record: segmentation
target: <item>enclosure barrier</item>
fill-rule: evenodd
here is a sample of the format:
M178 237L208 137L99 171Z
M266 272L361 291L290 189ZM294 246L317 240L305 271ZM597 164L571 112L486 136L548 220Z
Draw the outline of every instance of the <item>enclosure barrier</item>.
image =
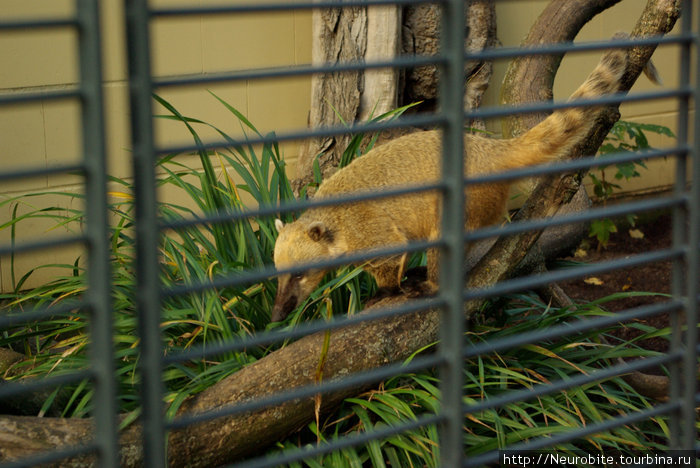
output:
M672 377L670 399L644 411L507 448L536 450L633 422L662 415L669 416L670 448L700 451L695 432L698 349L696 333L681 334L682 323L694 324L698 322L700 226L700 161L698 154L700 120L688 110L698 105L700 69L695 70L695 83L691 83L691 53L698 67L697 12L691 12L691 0L682 1L681 34L659 38L617 40L617 47L675 43L681 51L680 86L674 90L611 96L585 102L543 103L507 108L486 108L464 114L463 99L465 59L488 59L606 49L613 43L560 44L530 49L502 48L465 56L463 1L441 0L443 28L441 53L434 57L403 57L386 61L231 71L204 76L152 77L151 24L155 18L213 15L228 16L256 13L372 5L413 5L423 1L361 0L270 3L264 2L206 7L151 8L146 0L125 0L131 112L132 157L134 178L137 295L144 467L167 466L166 437L169 430L340 389L380 381L396 374L440 367L441 409L435 414L310 448L288 451L272 458L258 457L234 464L247 467L277 466L428 425L438 425L442 467L475 466L498 462L497 450L472 458L465 457L462 439L463 416L658 365L668 365ZM157 215L156 162L165 155L230 147L226 140L168 147L157 147L154 137L152 95L163 88L391 67L437 64L442 72L439 112L429 116L404 117L395 121L301 131L250 139L247 143L258 144L406 126L436 125L443 129L443 178L439 183L373 194L263 206L238 213L219 213L181 221L165 221ZM463 180L463 128L466 117L488 118L581 105L610 104L673 97L679 102L678 146L643 154L644 158L675 157L678 162L675 187L671 195L602 208L554 219L532 220L464 233L464 185L499 182L526 176L568 172L612 163L640 160L639 154L619 154L602 162L592 157ZM110 247L108 240L107 191L99 0L76 0L76 17L0 22L0 34L11 35L15 30L69 28L79 32L80 84L73 89L0 95L0 106L17 106L37 101L70 100L81 102L83 158L80 163L53 167L28 167L0 174L0 182L65 173L78 173L83 177L87 220L83 234L0 246L0 256L67 245L83 245L88 253L89 284L81 302L0 315L0 327L5 330L47 317L68 315L78 309L90 313L91 359L87 369L21 385L11 382L0 386L0 398L87 380L93 384L94 439L83 444L21 461L4 462L0 466L31 466L89 453L97 455L97 467L119 466L118 419L112 345ZM281 271L266 267L239 275L165 288L161 285L159 249L161 233L302 209L438 189L444 195L442 239L304 265ZM314 267L333 267L390 254L421 251L435 246L443 252L439 295L414 301L398 309L384 309L371 314L304 323L292 330L260 332L235 342L213 344L163 356L160 307L165 298L260 281L280 273L290 273ZM416 358L408 364L391 363L374 371L300 388L243 404L165 421L163 370L167 365L301 337L313 333L428 309L442 310L439 352ZM488 289L464 290L464 242L552 226L659 209L672 209L675 223L672 247L615 261L504 281ZM474 356L664 313L675 315L672 348L664 356L617 365L594 373L510 393L474 404L465 404L462 396L463 359ZM585 320L491 342L465 343L464 302L661 260L672 260L674 269L671 299L661 304L630 309L614 316ZM692 161L692 187L685 186L687 161Z

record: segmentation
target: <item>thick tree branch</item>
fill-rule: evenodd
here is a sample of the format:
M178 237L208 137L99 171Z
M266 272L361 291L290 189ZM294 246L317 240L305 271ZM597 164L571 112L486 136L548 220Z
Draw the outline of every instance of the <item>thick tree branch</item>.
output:
M622 0L573 0L565 2L550 2L536 21L521 44L524 48L572 41L583 26L598 14ZM505 105L517 105L551 100L553 96L552 88L563 54L537 55L514 58L509 65L501 90L500 102ZM527 131L545 118L547 114L539 113L506 116L502 121L502 134L504 138L512 138Z
M530 232L499 239L493 247L470 272L469 286L485 287L506 278L515 264L519 263L539 237L539 232ZM565 174L561 176L550 176L543 179L513 220L545 218L553 216L561 206L569 201L580 187L582 174ZM665 34L669 32L680 14L680 0L649 0L631 35L633 37L644 37ZM591 131L571 153L569 158L575 158L595 153L612 126L619 118L617 107L610 107L601 111L596 119L597 123ZM642 72L655 49L655 46L633 47L628 53L629 62L620 87L620 91L627 92ZM468 303L467 310L477 307L478 303Z

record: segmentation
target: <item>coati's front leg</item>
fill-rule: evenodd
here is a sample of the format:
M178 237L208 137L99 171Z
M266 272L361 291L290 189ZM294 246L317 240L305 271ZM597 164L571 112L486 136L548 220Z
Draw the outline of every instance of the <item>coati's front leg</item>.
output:
M371 260L365 268L374 278L377 284L380 293L384 295L393 295L399 293L401 290L400 284L404 274L406 263L407 254L381 258Z

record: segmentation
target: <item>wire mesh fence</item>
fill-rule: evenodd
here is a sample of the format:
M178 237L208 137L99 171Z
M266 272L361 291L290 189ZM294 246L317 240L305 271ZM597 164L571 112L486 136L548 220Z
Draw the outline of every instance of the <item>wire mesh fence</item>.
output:
M697 75L697 14L691 1L682 1L679 34L576 44L554 44L531 49L499 48L464 54L464 1L442 0L441 50L437 56L398 57L392 60L225 71L208 75L155 77L153 71L152 23L160 19L208 16L234 17L292 11L425 3L417 1L327 1L154 7L145 0L124 1L130 105L131 156L133 182L129 208L115 208L108 196L100 16L100 1L77 0L72 17L0 21L0 35L20 30L69 29L77 31L79 84L68 89L0 94L0 106L19 106L57 100L80 104L82 156L79 162L52 167L24 167L0 173L0 181L15 181L60 174L81 176L80 230L72 234L28 240L14 239L0 247L0 257L77 245L85 258L72 267L84 274L79 294L56 295L36 306L5 307L0 320L6 344L19 329L32 330L37 354L44 321L86 321L89 335L87 361L40 379L7 380L0 388L0 400L45 391L54 400L62 388L90 388L84 399L85 430L18 460L8 447L0 447L2 466L30 466L87 459L98 466L219 466L293 466L303 460L311 466L321 466L319 456L366 445L368 454L346 463L356 467L385 463L395 467L403 460L390 450L382 452L377 444L418 429L435 432L434 439L425 439L428 466L481 466L499 463L504 449L519 451L564 447L573 453L576 443L603 432L624 439L615 429L640 427L641 421L656 420L667 430L654 441L667 449L700 453L697 441L697 334L690 331L697 323L700 237L700 168L697 143L698 119L692 111L698 98ZM401 69L435 64L441 71L439 105L434 113L406 115L398 119L264 135L258 132L242 141L224 135L209 142L196 137L193 144L158 145L154 127L154 95L170 88L396 67ZM164 169L179 154L200 154L204 173L225 149L254 156L250 164L278 165L273 147L281 142L345 133L364 134L404 126L440 128L441 178L421 185L311 199L288 196L283 183L262 168L263 182L276 181L274 200L253 207L234 204L176 216L158 188L187 168ZM677 145L668 149L621 153L605 159L583 157L547 165L465 177L465 121L472 118L491 119L508 115L673 98L678 104ZM609 95L592 99L464 111L465 61L639 47L667 44L680 50L679 87L659 91ZM277 268L268 260L223 266L194 274L194 258L166 238L191 239L195 250L224 249L232 237L250 235L266 245L270 256L275 216L290 220L302 210L440 193L440 237ZM474 270L464 272L465 242L513 236L546 228L653 210L670 210L673 214L673 245L628 258L508 278L496 283L464 288ZM465 188L502 183L523 177L571 173L601 166L657 158L676 158L675 187L668 194L551 218L529 219L465 232ZM235 306L262 293L257 320L269 320L274 278L312 270L326 270L429 250L440 251L438 292L396 305L382 302L368 314L333 315L332 294L314 299L329 316L288 326L267 327L237 319ZM572 308L561 318L530 328L512 322L512 333L482 341L464 316L474 304L563 281L667 260L673 263L671 294L664 302L579 320ZM217 454L193 440L200 431L221 432L219 445L255 444L226 428L257 424L252 414L301 402L307 424L333 394L347 399L390 379L413 377L428 369L432 374L420 383L438 395L437 405L384 424L370 424L380 418L358 419L359 430L321 441L290 443L268 439L254 452L238 456L234 449ZM555 355L538 344L574 336L571 346L585 348L575 337L664 312L672 316L669 351L631 362L608 359L599 368L549 379L532 372L518 385L502 383L503 391L486 396L487 356L513 349ZM552 394L596 393L589 403L611 402L615 396L594 390L602 381L658 366L667 370L670 383L667 400L574 425L549 426L524 438L509 438L510 431L524 430L540 412L535 402L520 411L518 426L504 429L496 412L512 403L532 402ZM193 370L201 363L236 361L236 372L221 373L234 390L255 373L240 377L240 369L282 344L307 337L320 340L298 350L313 350L311 378L277 392L206 400L203 386L183 395L169 389L170 379L206 380ZM434 327L430 339L401 354L389 348L419 332L400 329L394 342L377 336L381 361L349 375L333 375L327 358L333 347L356 343L351 340L392 327ZM185 306L184 297L198 306L201 319L175 339L164 332L176 322L169 310ZM114 348L121 324L114 311L126 296L133 303L129 323L136 323L128 352ZM134 360L128 371L138 390L127 413L122 405L118 361ZM482 450L473 451L475 435L465 424L472 420L500 434ZM194 340L207 327L225 327L231 321L242 330L226 339ZM216 200L221 188L230 188L229 200L237 197L236 183L226 180L215 188L201 186L201 197ZM128 282L114 272L123 261L116 249L129 239ZM10 415L0 417L6 435L24 419ZM211 310L235 311L215 326ZM468 358L478 362L476 374L464 375ZM176 114L169 116L189 126L194 120ZM261 451L277 442L280 449L272 455ZM479 390L464 390L471 377ZM351 298L368 293L358 285ZM246 359L235 353L255 349ZM47 427L60 418L43 418ZM59 347L66 357L73 348ZM357 269L344 273L355 279Z

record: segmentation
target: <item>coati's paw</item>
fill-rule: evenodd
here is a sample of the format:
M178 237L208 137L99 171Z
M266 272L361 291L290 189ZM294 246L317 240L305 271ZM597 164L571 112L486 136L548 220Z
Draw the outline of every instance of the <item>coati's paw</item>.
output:
M433 282L429 280L423 281L412 284L409 290L404 289L407 296L411 298L426 297L433 296L437 294L438 290L438 286Z
M386 298L400 295L404 294L402 288L396 287L388 288L390 287L386 287L378 289L376 294L367 302L366 307L374 304Z

